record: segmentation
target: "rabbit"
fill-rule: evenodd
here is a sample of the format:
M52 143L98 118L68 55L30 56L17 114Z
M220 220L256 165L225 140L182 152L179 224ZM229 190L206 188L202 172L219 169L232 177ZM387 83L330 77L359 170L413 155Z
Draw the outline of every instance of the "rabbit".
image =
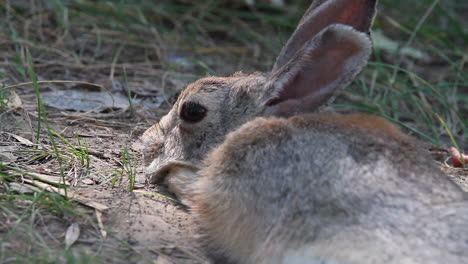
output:
M369 33L376 10L376 0L315 0L311 5L277 58L271 72L246 74L239 72L227 77L207 77L190 84L181 94L168 114L142 135L147 176L150 182L163 183L190 208L198 222L209 252L217 252L233 263L327 263L468 263L468 198L466 193L443 174L421 148L421 144L382 118L363 114L341 115L322 111L322 107L333 98L337 91L347 86L366 65L372 49Z

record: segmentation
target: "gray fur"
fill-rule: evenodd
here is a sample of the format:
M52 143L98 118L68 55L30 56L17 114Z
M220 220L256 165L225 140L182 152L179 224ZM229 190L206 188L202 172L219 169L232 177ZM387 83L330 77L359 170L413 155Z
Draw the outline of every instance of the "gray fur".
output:
M196 182L194 203L209 204L212 215L204 214L203 223L209 226L208 238L215 239L214 246L230 251L224 252L240 263L287 263L302 256L304 263L313 259L320 259L327 263L468 263L468 203L466 195L430 162L430 157L421 152L414 140L403 135L398 137L364 130L358 127L351 128L323 120L323 115L303 115L299 121L292 119L260 118L248 123L229 135L223 144L207 157L208 164L199 173L202 177Z

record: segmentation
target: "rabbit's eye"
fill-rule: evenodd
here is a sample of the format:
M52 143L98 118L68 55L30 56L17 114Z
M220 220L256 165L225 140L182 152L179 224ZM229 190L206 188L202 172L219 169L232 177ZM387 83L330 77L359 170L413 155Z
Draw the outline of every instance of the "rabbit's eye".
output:
M205 117L207 110L205 107L198 103L192 102L187 102L183 103L182 108L180 113L180 117L185 121L194 123L200 121Z

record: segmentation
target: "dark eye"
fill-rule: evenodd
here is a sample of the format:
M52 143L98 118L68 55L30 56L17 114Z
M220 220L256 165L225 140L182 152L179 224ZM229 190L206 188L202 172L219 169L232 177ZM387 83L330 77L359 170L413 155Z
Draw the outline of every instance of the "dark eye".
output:
M207 110L205 107L198 103L192 102L187 102L183 103L182 108L180 113L180 117L185 121L194 123L200 121L205 117Z

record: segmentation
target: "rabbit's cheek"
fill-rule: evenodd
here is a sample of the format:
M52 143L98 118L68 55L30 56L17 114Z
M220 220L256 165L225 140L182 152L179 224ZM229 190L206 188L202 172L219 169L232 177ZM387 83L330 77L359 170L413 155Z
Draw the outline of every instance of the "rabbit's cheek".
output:
M144 152L144 160L145 164L151 164L156 158L160 156L164 149L164 147L162 143L156 142L157 143L151 142L153 143L145 147Z

